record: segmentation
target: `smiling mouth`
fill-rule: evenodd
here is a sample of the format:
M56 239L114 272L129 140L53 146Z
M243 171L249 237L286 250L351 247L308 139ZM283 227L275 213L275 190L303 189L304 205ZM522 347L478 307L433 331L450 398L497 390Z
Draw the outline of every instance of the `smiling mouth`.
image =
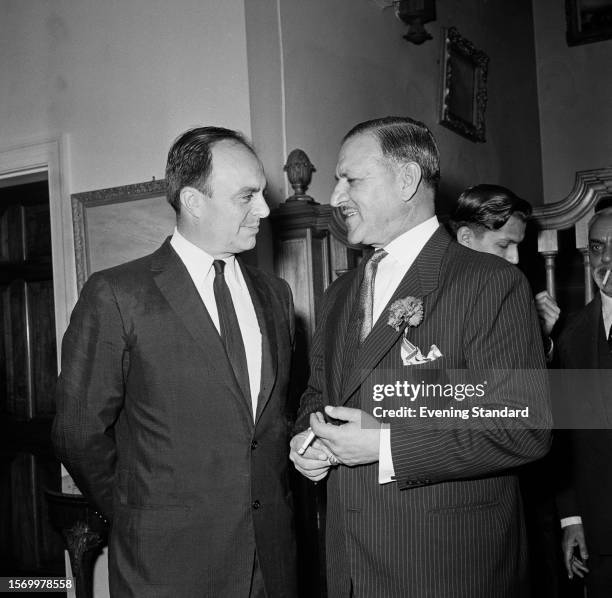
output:
M342 209L341 213L344 220L346 220L358 214L358 211L354 209L348 208L344 208L346 209Z

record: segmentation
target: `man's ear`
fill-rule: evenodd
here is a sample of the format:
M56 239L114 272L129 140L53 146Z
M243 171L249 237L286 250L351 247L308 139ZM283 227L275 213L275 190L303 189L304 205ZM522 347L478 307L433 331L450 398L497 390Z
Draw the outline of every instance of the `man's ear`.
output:
M407 162L400 167L400 180L402 192L406 201L409 201L415 194L418 188L422 178L422 174L421 167L415 162Z
M202 192L191 186L186 186L181 189L180 194L181 212L187 213L194 218L199 218L203 208L203 204L206 200L206 198Z
M458 243L467 247L472 247L474 239L474 231L469 227L464 225L458 229L456 234Z

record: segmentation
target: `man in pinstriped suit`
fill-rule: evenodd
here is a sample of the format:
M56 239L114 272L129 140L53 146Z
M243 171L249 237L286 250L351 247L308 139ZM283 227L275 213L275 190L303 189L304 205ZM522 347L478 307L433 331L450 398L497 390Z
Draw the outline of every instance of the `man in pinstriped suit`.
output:
M329 597L381 598L404 597L510 598L526 596L526 546L515 467L545 455L549 447L550 416L538 320L526 280L516 268L495 256L474 252L453 242L434 216L434 197L440 174L437 144L426 126L409 118L390 117L359 124L345 136L337 166L337 184L330 203L343 211L350 242L371 245L378 250L358 268L341 277L328 289L313 343L309 387L302 398L296 434L291 443L291 458L299 471L314 482L328 477L326 548ZM499 415L459 424L442 418L435 423L381 411L374 391L396 382L453 379L462 371L486 371L493 375L479 406L489 408L527 408L528 416L513 424ZM407 298L418 306L400 325L390 317L389 308ZM385 406L419 407L430 403L406 400L388 399ZM456 409L460 402L453 397L434 404ZM303 453L309 425L316 438Z

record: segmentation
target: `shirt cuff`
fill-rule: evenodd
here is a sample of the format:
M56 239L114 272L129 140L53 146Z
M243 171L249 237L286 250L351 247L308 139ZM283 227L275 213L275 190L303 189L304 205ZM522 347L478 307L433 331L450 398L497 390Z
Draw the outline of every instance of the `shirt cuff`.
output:
M567 517L563 518L560 520L561 528L564 528L570 525L582 524L582 520L580 516L570 516L572 517Z
M379 453L379 484L386 484L395 481L395 475L391 450L391 435L390 424L382 424L380 430Z

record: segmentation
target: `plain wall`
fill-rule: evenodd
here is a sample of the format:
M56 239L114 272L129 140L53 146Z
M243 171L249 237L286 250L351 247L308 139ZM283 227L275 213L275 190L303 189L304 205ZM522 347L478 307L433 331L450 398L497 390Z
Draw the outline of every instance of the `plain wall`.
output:
M568 47L565 36L566 28L564 1L558 0L538 0L533 2L540 111L543 184L545 203L551 203L563 199L572 190L576 171L612 166L612 40Z
M331 194L336 158L342 136L359 121L386 115L407 115L423 121L432 129L441 150L443 204L451 204L466 186L483 182L498 183L509 187L534 204L542 204L541 164L536 76L531 2L527 0L504 1L500 0L438 0L437 21L425 25L434 38L419 46L402 39L407 27L396 18L392 9L382 10L375 1L333 0L283 0L279 2L285 102L286 149L303 148L317 169L309 192L318 202L327 203ZM439 125L442 36L441 28L452 26L490 57L486 119L486 143L474 143Z
M71 193L146 181L164 176L165 158L171 142L183 129L200 124L216 124L239 129L250 136L249 88L243 0L77 0L0 0L0 144L4 149L27 141L68 133L71 150Z

